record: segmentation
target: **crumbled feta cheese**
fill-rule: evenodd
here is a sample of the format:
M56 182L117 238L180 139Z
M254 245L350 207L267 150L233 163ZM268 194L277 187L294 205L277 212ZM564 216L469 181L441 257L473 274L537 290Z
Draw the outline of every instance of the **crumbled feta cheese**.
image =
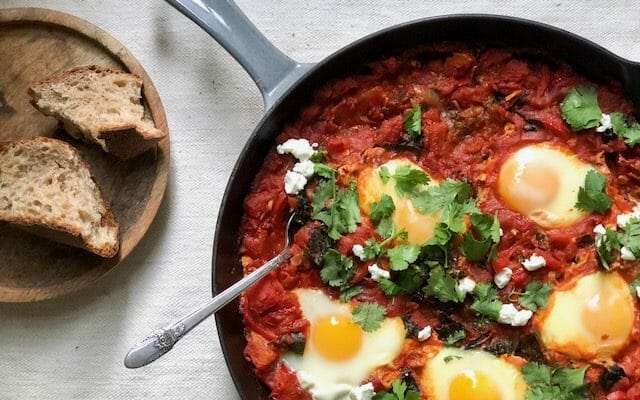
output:
M623 246L620 250L621 259L623 260L632 261L636 260L636 258L635 256L627 247Z
M350 391L349 396L350 400L371 400L375 394L374 388L373 384L370 382L368 383L354 388Z
M285 192L288 194L296 194L305 187L308 178L314 175L314 164L312 161L305 159L295 164L292 170L288 171L285 176ZM294 138L289 140L295 140Z
M306 178L310 178L314 173L314 164L312 161L308 160L304 160L299 162L295 164L292 170L293 171L298 173L302 175Z
M599 224L594 227L593 232L597 234L602 235L606 234L606 228L601 224Z
M459 280L456 288L458 293L463 294L471 293L474 289L476 285L476 282L470 278L466 277L464 278Z
M494 275L494 283L495 283L497 287L501 289L505 287L510 280L513 272L510 268L506 267L508 268L504 268L498 272Z
M353 244L352 251L353 255L357 257L361 260L364 261L365 259L364 251L364 247L363 246L359 244L355 244L354 246Z
M419 341L424 341L428 340L431 336L432 334L432 330L431 326L426 326L418 332L417 337Z
M636 295L640 300L640 286L636 286L635 290L636 294Z
M616 221L619 228L624 228L629 222L631 218L636 218L640 219L640 205L636 205L632 211L633 212L618 215L617 217L617 221Z
M499 313L498 322L504 324L510 325L515 327L520 326L525 326L533 314L531 310L517 310L514 305L509 303L510 304L503 304Z
M523 267L528 271L535 271L545 266L546 266L546 262L544 258L534 253L527 259L522 262Z
M307 139L289 139L281 144L277 146L276 151L277 149L278 154L291 154L296 158L301 161L308 160L312 156L315 151Z
M315 142L311 144L311 147L315 149L319 147L319 144Z
M369 266L368 265L368 270L371 275L371 279L375 281L379 281L383 278L389 279L391 274L387 271L383 269L379 268L377 264L373 264Z
M525 326L531 318L533 314L534 313L530 310L519 310L515 316L511 324L512 326L516 327Z
M623 228L627 225L629 221L632 217L633 215L630 213L626 214L623 214L617 215L616 219L617 225L619 228Z
M296 194L304 188L307 182L305 176L297 172L291 171L287 171L285 177L284 181L285 191L288 194Z
M499 235L502 237L504 234L504 232L502 228L499 228Z
M514 319L517 314L518 311L513 304L503 304L501 308L499 313L498 322L501 323L510 325L511 323Z
M609 114L603 113L602 114L600 122L600 126L596 127L596 131L600 133L604 132L610 129L612 129L611 118Z

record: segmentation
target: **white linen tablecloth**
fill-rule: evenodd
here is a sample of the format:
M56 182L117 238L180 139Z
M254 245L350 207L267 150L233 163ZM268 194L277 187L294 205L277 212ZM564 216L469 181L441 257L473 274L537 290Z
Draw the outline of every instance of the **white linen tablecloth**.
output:
M263 114L261 98L256 87L239 65L212 39L189 20L160 0L114 1L60 0L0 0L0 7L44 7L71 13L94 23L121 41L141 62L158 88L168 116L171 140L171 175L165 198L154 224L139 246L125 262L94 286L61 299L32 304L0 304L0 399L238 399L224 362L212 319L195 329L167 356L144 369L126 370L122 359L132 344L154 329L172 321L210 297L210 265L212 241L219 204L230 173L242 145ZM350 42L379 29L413 19L451 13L492 13L519 16L556 25L591 39L625 58L640 60L640 8L635 1L612 1L558 0L550 1L458 0L436 1L414 0L391 1L387 0L238 0L239 5L274 44L295 59L305 62L317 61Z

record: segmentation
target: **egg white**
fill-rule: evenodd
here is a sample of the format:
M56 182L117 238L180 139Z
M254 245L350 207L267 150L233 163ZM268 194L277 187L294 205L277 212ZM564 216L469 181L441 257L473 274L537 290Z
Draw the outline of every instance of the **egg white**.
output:
M626 345L632 330L635 318L635 311L634 300L624 279L617 272L598 272L593 274L581 277L563 289L557 289L550 295L547 308L537 315L534 325L539 332L539 337L546 348L568 355L574 358L605 363ZM609 291L618 301L615 307L607 308L606 317L611 321L595 321L600 332L594 332L584 323L583 310L595 301L599 301L604 291ZM606 337L602 335L615 324L619 332Z
M348 399L349 393L353 388L360 386L376 367L391 363L402 349L405 339L405 327L400 317L385 319L380 328L372 332L363 332L363 339L361 349L351 358L344 361L334 361L326 359L314 347L313 343L308 340L302 355L287 353L282 357L287 366L297 374L301 387L309 392L315 400L335 400ZM310 322L312 330L315 321L328 315L351 317L351 307L347 304L343 304L331 299L319 289L296 289L294 292L299 300L303 315Z
M418 165L406 159L394 159L376 168L368 168L359 175L358 182L359 203L364 213L368 215L371 209L371 204L380 200L385 193L392 198L395 206L395 210L391 217L397 229L407 231L408 235L408 242L416 244L421 244L433 236L435 227L437 226L439 219L439 214L421 214L413 205L411 201L408 197L402 197L398 195L395 189L395 183L394 179L389 179L386 184L381 179L379 173L382 167L386 167L390 174L394 174L397 168L403 165L408 165L410 168L422 170ZM438 182L432 179L428 185L420 185L417 189L424 189L429 186L433 185L437 185Z
M582 161L566 150L547 144L534 144L519 149L509 156L501 167L498 182L498 192L509 207L527 216L539 225L545 228L568 226L582 219L587 214L575 207L579 188L584 185L586 174L594 167ZM535 185L526 185L522 179L526 169L528 177L537 172L541 174L535 184L544 185L556 182L557 186L553 198L544 205L530 209L522 202L518 200L518 196L537 196ZM517 171L513 177L506 172L513 168ZM539 171L542 167L547 171ZM523 190L531 191L523 194ZM541 192L547 188L542 187Z
M432 358L428 360L421 378L422 386L426 392L427 398L434 400L449 400L449 393L451 384L457 376L471 372L484 374L500 392L500 400L524 400L527 389L527 385L520 372L520 368L502 358L481 350L467 350L450 347L444 347Z

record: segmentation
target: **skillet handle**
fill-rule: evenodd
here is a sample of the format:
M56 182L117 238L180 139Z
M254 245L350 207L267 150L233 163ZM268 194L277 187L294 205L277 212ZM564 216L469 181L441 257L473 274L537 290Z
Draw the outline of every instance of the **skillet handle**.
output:
M248 73L261 91L266 109L270 108L284 92L292 86L302 75L308 71L312 64L301 64L288 57L270 43L257 29L232 0L165 0L170 4L201 27L228 51L242 66Z

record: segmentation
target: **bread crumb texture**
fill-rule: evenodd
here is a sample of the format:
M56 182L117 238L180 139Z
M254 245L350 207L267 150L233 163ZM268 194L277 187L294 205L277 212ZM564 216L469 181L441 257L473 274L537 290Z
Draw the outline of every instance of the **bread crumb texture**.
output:
M111 211L105 202L87 164L76 149L63 141L42 137L37 137L0 146L0 221L5 221L26 227L46 228L52 232L44 236L55 239L59 235L58 241L79 246L104 257L112 257L117 253L119 245L118 234L119 227ZM35 228L34 232L43 231Z

